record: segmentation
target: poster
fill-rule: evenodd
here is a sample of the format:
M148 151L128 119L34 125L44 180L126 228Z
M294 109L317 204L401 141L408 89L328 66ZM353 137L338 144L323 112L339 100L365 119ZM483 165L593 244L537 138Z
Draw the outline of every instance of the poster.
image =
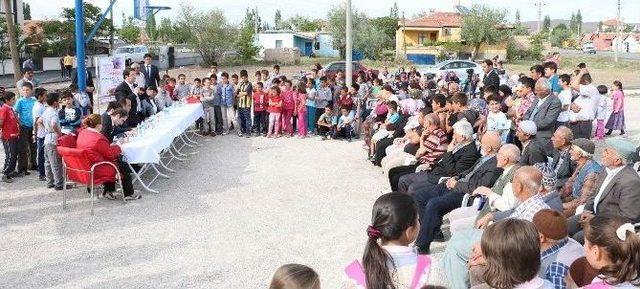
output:
M123 74L125 67L125 59L121 56L108 56L106 57L101 57L97 59L97 63L96 72L98 80L98 98L99 104L107 103L115 100L114 91L117 86L123 81Z

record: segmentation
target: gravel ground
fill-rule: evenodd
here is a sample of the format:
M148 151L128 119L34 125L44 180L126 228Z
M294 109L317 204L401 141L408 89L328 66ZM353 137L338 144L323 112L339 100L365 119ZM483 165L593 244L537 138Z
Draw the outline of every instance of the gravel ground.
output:
M23 178L12 184L0 184L0 260L0 288L266 288L273 273L280 265L292 262L307 264L317 269L322 279L323 289L340 287L344 267L349 261L360 256L366 240L365 228L369 221L372 203L382 193L388 191L388 186L380 171L369 164L359 142L321 141L317 138L299 139L240 138L230 135L203 139L200 153L187 162L172 165L178 172L157 184L160 194L144 194L143 199L123 204L119 201L99 200L94 217L90 216L88 198L82 189L72 190L70 205L66 211L61 210L61 192L45 189L31 176Z

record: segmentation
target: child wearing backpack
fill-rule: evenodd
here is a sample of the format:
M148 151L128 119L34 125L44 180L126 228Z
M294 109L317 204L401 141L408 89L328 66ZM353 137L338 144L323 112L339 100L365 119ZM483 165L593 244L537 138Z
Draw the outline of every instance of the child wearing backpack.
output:
M385 289L389 288L406 289L423 288L426 284L430 270L431 260L428 255L418 255L416 250L410 246L415 240L419 231L417 208L413 198L407 194L397 193L388 193L379 197L374 204L372 215L372 224L367 228L368 239L361 262L356 260L345 268L345 272L349 280L347 288L372 289Z

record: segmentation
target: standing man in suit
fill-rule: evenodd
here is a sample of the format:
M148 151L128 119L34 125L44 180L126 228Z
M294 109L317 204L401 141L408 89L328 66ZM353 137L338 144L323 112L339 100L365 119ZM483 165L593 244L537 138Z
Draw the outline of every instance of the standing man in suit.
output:
M92 70L88 68L88 57L85 57L85 65L86 69L85 70L86 88L85 92L86 92L89 98L90 102L90 113L93 113L94 102L93 97L93 93L95 90L95 86L93 80L93 75L91 71ZM73 68L73 70L71 74L71 83L72 85L76 85L78 88L78 77L77 72L78 74L77 68Z
M599 176L596 182L597 189L588 200L581 214L569 218L568 223L569 232L577 242L584 243L583 224L587 223L596 215L612 215L624 217L632 223L640 222L640 189L640 177L636 171L629 165L634 157L635 151L635 145L622 138L612 138L606 140L607 146L602 153L602 163L605 169Z
M147 87L153 86L156 87L160 87L160 77L158 67L154 65L152 65L152 55L148 53L144 55L144 64L141 68L143 74L145 79L145 83Z
M142 111L141 95L145 93L135 84L136 72L130 68L126 68L123 73L124 80L121 84L116 87L115 91L115 95L118 102L119 102L124 98L130 99L131 105L126 124L129 127L134 127L138 125L143 118L142 114L143 110Z
M522 145L522 155L520 159L520 165L525 166L532 166L537 163L547 163L547 155L543 146L540 141L536 138L537 130L536 126L534 122L529 120L522 120L518 125L516 132L516 137Z
M538 138L545 149L551 150L550 139L555 129L556 122L562 108L562 105L558 97L551 93L551 88L547 78L541 78L536 81L534 91L537 97L524 115L523 119L533 121L536 125L537 131L536 138Z
M487 87L492 86L496 88L500 87L500 80L497 72L495 71L493 61L488 59L485 59L482 63L482 67L484 74L484 76L480 85L480 95L483 95L484 88Z
M551 138L551 142L553 146L553 150L552 154L553 158L549 166L555 171L557 179L556 182L556 189L560 190L571 176L576 168L576 164L571 161L570 149L571 149L573 138L573 133L567 126L559 126L556 130Z

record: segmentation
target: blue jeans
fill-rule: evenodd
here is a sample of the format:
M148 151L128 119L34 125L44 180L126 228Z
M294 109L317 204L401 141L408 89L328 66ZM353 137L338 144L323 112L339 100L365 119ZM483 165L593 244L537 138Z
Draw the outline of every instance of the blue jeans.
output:
M307 108L307 119L306 121L307 125L307 129L308 133L313 133L315 129L315 125L317 121L316 118L316 110L315 106L306 106Z
M5 160L3 168L3 173L5 176L9 176L15 172L17 163L17 149L19 142L19 138L14 138L7 140L2 140L3 148L4 148Z
M423 248L429 248L431 243L433 240L435 233L439 231L442 224L442 220L444 215L461 206L461 204L464 194L459 192L449 190L442 185L433 186L432 193L431 191L433 197L429 199L423 207L419 207L422 211L420 218L420 231L416 241L416 245Z
M443 259L441 260L442 264L441 268L446 272L449 283L451 289L466 289L470 287L470 283L468 265L468 261L471 255L473 245L481 240L483 230L475 229L471 229L458 232L453 234L446 247Z
M244 134L250 134L252 125L251 120L251 109L249 108L238 108L238 120L240 127L241 132Z
M45 161L44 142L44 138L37 138L37 164L38 168L39 176L43 178L45 177Z

